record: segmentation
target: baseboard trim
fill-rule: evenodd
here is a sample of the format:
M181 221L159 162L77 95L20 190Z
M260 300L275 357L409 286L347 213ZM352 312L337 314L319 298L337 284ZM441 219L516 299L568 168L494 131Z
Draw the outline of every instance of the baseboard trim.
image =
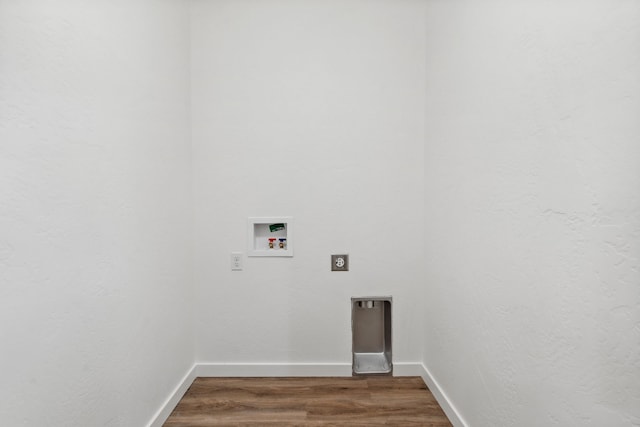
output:
M299 377L323 377L334 376L343 377L352 375L352 367L350 363L200 363L195 365L195 377L282 377L286 376ZM393 376L422 376L423 366L418 362L401 362L393 364Z
M441 387L427 368L421 363L421 376L427 386L434 396L454 427L468 427L468 425Z
M148 427L161 427L168 418L173 410L177 405L193 382L196 377L195 373L196 369L196 365L193 365L178 384L174 390L166 400L161 407L153 417L151 422L148 425Z
M422 376L423 367L420 362L393 362L393 376Z
M320 364L308 363L200 363L195 366L196 377L286 377L284 376L298 377L351 376L351 365L344 363L324 363Z
M196 363L186 374L152 419L147 427L161 427L195 379L199 377L282 377L286 376L299 377L323 377L334 376L343 377L352 375L352 366L348 363ZM421 362L395 362L393 370L393 376L420 376L433 394L452 424L456 427L469 427L427 368Z

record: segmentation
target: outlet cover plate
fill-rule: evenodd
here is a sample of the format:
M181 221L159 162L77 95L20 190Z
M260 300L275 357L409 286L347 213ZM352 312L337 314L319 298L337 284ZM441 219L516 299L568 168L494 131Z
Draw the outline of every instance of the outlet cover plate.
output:
M349 271L349 254L339 254L337 255L331 255L331 271Z
M231 270L234 271L242 271L243 269L243 256L242 252L232 252L230 256L231 266Z

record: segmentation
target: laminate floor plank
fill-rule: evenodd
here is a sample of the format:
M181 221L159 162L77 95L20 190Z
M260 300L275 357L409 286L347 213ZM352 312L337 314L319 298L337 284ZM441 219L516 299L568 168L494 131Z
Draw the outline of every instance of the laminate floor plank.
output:
M420 377L363 376L359 377L278 378L197 378L176 407L164 425L166 427L234 426L376 426L416 426L451 427L450 422Z

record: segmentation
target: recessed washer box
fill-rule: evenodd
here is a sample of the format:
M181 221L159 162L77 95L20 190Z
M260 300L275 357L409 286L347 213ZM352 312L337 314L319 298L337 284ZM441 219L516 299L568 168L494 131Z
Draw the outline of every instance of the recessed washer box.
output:
M293 217L289 216L283 217L248 217L248 248L247 255L253 257L293 257Z

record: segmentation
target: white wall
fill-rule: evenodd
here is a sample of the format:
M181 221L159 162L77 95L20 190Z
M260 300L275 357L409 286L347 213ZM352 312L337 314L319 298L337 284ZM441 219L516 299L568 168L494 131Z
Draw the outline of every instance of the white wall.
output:
M394 361L423 362L470 425L640 425L640 299L639 290L640 182L640 35L638 2L618 0L549 2L465 1L193 1L191 30L185 1L45 2L0 0L0 318L2 375L0 417L8 425L142 425L156 411L195 359L201 362L350 363L350 296L394 295ZM290 214L296 218L295 258L248 258L243 272L230 272L229 252L246 249L246 217ZM350 273L329 273L329 253L351 253ZM193 133L193 168L190 156L189 132ZM196 231L191 262L192 220Z
M422 302L415 297L420 286L423 217L424 67L425 44L423 3L416 1L277 1L200 1L192 2L192 117L195 189L195 256L197 360L201 362L270 363L351 363L350 297L362 295L392 295L394 299L394 361L417 362L421 356L420 334ZM295 219L295 256L291 258L247 258L244 272L230 272L229 252L246 250L247 216L292 215ZM330 253L350 253L351 272L330 273Z
M194 348L192 316L190 155L188 139L188 9L182 1L0 1L0 367L0 420L6 426L141 426L150 419L193 363Z
M424 358L426 365L471 426L640 426L640 26L640 4L635 1L614 0L546 2L496 1L429 1L427 11L427 122L425 158L426 313Z

